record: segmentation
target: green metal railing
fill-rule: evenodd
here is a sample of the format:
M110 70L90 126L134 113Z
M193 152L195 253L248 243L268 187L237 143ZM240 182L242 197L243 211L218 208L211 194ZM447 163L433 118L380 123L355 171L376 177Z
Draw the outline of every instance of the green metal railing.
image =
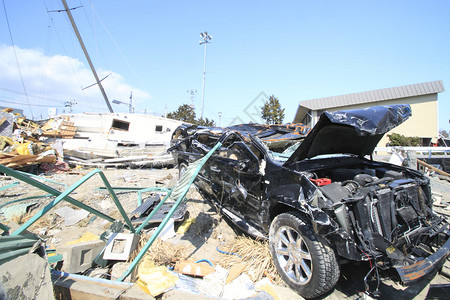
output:
M12 235L18 235L20 234L60 202L64 200L76 206L111 222L115 222L115 219L69 196L70 192L71 193L81 185L93 176L98 173L102 179L119 211L127 225L126 226L130 231L134 232L135 230L118 199L111 187L104 174L100 170L96 169L86 175L66 190L61 192L32 178L25 173L19 172L1 165L0 166L0 172L1 172L13 177L38 188L56 197L56 198L11 234Z
M190 187L205 163L222 144L221 142L218 142L205 156L189 166L185 173L180 178L176 185L172 188L161 202L157 206L141 225L135 230L138 234L158 210L168 199L172 200L176 200L174 204L166 216L136 257L127 269L117 281L123 281L134 269L164 228L178 207L184 199Z
M125 226L133 233L140 234L164 203L168 202L175 202L172 207L156 230L124 273L117 281L123 281L133 270L138 264L153 243L167 224L178 207L185 199L187 192L205 163L222 144L218 142L204 157L189 165L186 171L180 178L176 185L171 189L156 187L138 189L138 205L142 205L142 193L147 192L166 192L167 194L146 218L139 227L134 228L129 218L126 214L112 187L101 170L95 169L83 177L63 192L57 190L32 178L31 174L15 171L0 164L0 172L6 174L42 190L56 197L56 198L39 211L31 218L12 233L11 236L18 236L59 203L64 200L76 206L111 222L116 220L91 207L69 196L74 191L93 176L98 173L126 224ZM0 223L2 230L9 230L8 227Z

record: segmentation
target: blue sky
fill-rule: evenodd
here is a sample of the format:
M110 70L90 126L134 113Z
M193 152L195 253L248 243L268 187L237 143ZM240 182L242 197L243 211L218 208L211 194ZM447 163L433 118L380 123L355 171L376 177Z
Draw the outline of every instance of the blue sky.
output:
M183 103L192 104L188 90L197 90L194 100L197 116L200 116L204 48L199 44L200 32L207 31L213 38L207 49L205 108L205 116L219 123L219 111L222 126L235 122L259 121L256 114L265 96L275 95L286 110L285 122L292 122L299 101L442 79L446 88L450 89L450 1L444 1L172 1L69 1L69 7L83 6L72 12L100 77L111 74L103 83L110 99L128 102L132 90L135 112L161 114L175 110ZM48 1L3 0L16 50L16 61L3 7L0 14L0 105L23 108L27 117L46 118L48 107L55 107L62 113L64 101L76 100L77 104L72 107L72 112L95 111L108 111L96 86L80 91L95 81L64 13L46 12L63 8L60 1ZM449 91L439 94L439 128L449 130L450 108ZM128 111L128 106L112 104L115 111ZM20 78L17 64L22 72L23 84Z

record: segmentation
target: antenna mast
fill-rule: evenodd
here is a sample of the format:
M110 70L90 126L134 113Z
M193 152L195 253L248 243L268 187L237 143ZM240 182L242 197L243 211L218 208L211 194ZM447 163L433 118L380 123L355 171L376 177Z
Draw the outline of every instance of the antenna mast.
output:
M75 23L69 8L67 4L66 0L61 0L64 6L65 10L67 14L74 31L77 37L81 47L84 53L98 85L105 101L108 108L111 113L113 113L114 112L110 103L97 74L94 67L92 62L86 49L80 34Z

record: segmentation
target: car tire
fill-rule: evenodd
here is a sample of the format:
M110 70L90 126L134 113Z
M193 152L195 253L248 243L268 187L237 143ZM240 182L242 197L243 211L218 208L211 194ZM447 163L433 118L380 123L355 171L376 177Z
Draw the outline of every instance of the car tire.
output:
M299 294L305 298L312 298L317 297L327 292L333 288L339 279L340 271L333 249L316 235L311 226L298 212L293 211L278 215L271 223L269 235L269 241L270 251L277 270L286 283Z
M183 162L184 163L180 163L178 167L179 171L179 178L181 178L181 177L186 171L188 167L188 165L187 164Z

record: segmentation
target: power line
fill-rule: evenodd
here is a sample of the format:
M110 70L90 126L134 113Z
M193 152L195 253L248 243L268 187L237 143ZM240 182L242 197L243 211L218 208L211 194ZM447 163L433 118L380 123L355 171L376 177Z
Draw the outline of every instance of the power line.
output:
M145 90L145 86L141 79L136 73L126 57L111 33L108 29L104 23L102 19L91 2L89 0L89 2L92 7L93 11L97 17L106 32L109 36L111 40L114 44L122 57L127 65L129 69L140 84L143 89Z
M63 3L66 12L71 24L79 42L82 49L88 62L92 72L96 80L98 87L99 87L109 111L112 113L114 112L109 102L109 100L99 79L96 71L91 60L83 42L83 41L73 18L70 10L67 4L66 0L61 0Z
M20 102L11 101L5 100L4 100L0 101L0 103L19 104L17 105L26 105L26 103ZM31 110L31 106L38 107L54 107L54 105L50 105L36 104L28 104L28 105Z
M53 101L60 101L60 100L53 98L47 97L40 95L29 94L32 98L36 98L41 99ZM27 95L22 92L9 89L0 87L0 90L10 93L20 95ZM4 96L3 96L3 97L7 98Z
M9 20L6 9L5 2L6 1L2 0L3 4L4 11L7 24L11 41L12 45L13 45L13 49L16 61L22 84L23 89L25 94L32 117L34 119L33 113L31 109L30 102L28 98L27 92L25 86L24 80L22 74L18 60L16 49L10 26Z
M80 76L80 72L76 69L71 60L69 52L68 52L58 31L53 19L50 14L50 12L51 12L44 0L44 4L46 8L47 14L49 15L49 19L51 23L51 26L54 30L58 39L59 43L63 49L63 50L66 55L66 59L71 68L73 73L82 92L87 104L90 108L90 109L94 109L93 105L91 104L92 102L84 91L83 89L83 85L81 83ZM69 20L66 18L64 18L67 23L68 26L71 26ZM58 11L65 11L63 10L55 10ZM75 7L75 9L77 8L79 7Z

